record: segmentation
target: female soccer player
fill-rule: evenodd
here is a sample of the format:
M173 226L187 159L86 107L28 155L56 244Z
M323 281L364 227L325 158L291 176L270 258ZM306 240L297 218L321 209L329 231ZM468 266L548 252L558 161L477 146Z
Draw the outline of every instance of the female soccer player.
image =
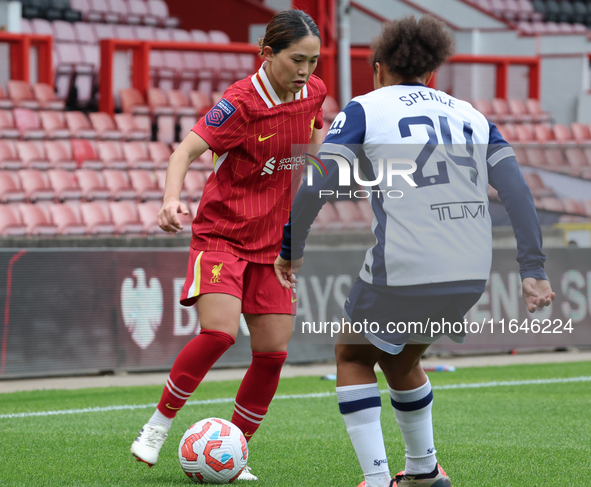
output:
M463 322L465 313L479 300L490 272L492 245L487 189L489 183L496 188L510 217L518 244L518 255L525 302L530 313L551 303L555 296L545 276L541 232L530 191L517 164L513 149L504 141L494 125L468 103L427 87L434 71L453 53L453 41L440 21L425 15L418 22L411 16L386 24L373 46L374 92L353 99L337 118L319 152L329 177L317 178L311 186L304 184L295 198L289 225L285 226L282 251L275 264L278 279L287 289L297 281L292 275L301 267L306 234L320 207L319 190L335 190L342 164L362 168L375 218L372 225L377 244L367 252L365 262L344 306L344 322L378 322L381 330L359 337L341 334L335 349L337 362L337 394L339 406L366 480L358 487L450 487L450 479L438 466L433 438L431 410L433 398L431 385L419 362L429 345L443 335L426 326L430 322ZM388 382L392 404L406 447L406 471L391 480L380 422L381 402L374 367L378 362ZM466 333L456 333L448 327L443 333L461 344ZM387 164L404 176L388 177ZM392 323L409 325L403 330L392 327ZM391 163L392 159L405 160L402 164Z
M268 25L260 46L264 62L258 72L228 88L220 102L200 120L171 156L167 173L163 205L158 215L159 226L165 231L175 233L183 228L178 215L188 215L187 207L178 200L189 164L209 148L214 152L214 171L207 181L193 226L188 272L181 299L183 306L197 304L201 332L182 349L175 361L155 412L132 445L131 451L139 460L154 465L173 419L211 367L235 341L239 329L240 313L244 314L250 333L252 362L238 390L232 422L242 430L248 441L258 428L276 391L292 328L293 297L291 291L283 288L275 278L273 263L280 248L282 227L288 220L294 182L297 189L297 164L288 162L293 158L292 145L319 143L322 124L321 107L326 95L325 84L312 74L316 67L320 49L320 32L312 19L300 10L278 12ZM244 470L240 479L256 480L255 476Z

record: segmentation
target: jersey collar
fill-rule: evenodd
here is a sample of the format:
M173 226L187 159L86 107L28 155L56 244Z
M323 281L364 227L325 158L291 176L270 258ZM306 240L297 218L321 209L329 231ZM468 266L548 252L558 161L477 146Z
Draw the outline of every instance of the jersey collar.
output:
M256 90L266 104L269 109L282 103L272 86L270 81L264 69L267 63L265 60L256 74L252 75L251 80ZM307 84L295 96L296 100L307 98L308 94Z

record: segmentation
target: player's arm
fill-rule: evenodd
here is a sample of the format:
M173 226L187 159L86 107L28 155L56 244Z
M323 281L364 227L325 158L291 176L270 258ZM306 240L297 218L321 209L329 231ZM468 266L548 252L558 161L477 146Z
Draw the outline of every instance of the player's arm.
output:
M498 191L500 199L509 215L517 242L518 252L517 258L520 268L523 297L528 311L532 312L549 305L555 297L544 271L544 264L546 257L542 250L542 234L531 191L525 180L516 160L514 152L508 143L502 139L495 126L491 124L491 132L487 160L489 183Z
M284 288L291 288L297 281L295 274L302 267L305 242L313 222L326 201L326 197L319 196L336 190L339 180L339 165L332 157L336 155L344 157L352 164L357 151L365 139L365 114L361 104L352 101L341 113L341 120L348 120L339 124L342 129L333 135L329 134L320 149L318 155L326 169L326 177L316 177L310 185L306 177L293 201L289 222L284 227L281 251L275 262L275 271L277 279ZM317 133L320 138L320 130L314 130L312 141Z
M189 165L209 148L207 142L193 131L191 131L180 144L170 157L166 177L165 188L162 208L158 214L158 224L164 231L176 233L184 228L179 218L179 214L188 215L189 213L186 205L180 202L180 196L183 184Z

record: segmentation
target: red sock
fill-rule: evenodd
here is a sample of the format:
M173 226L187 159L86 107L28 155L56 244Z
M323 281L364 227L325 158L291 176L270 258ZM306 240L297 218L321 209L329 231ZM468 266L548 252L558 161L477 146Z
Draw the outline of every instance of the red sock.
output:
M234 337L224 332L212 330L201 330L200 334L194 338L184 347L176 358L157 408L163 415L169 418L174 418L177 412L184 404L197 387L205 375L226 350L235 343Z
M271 352L267 353L253 352L253 360L240 386L236 397L235 408L231 421L240 428L248 441L258 428L268 410L269 405L275 394L279 381L282 366L287 357L287 352Z

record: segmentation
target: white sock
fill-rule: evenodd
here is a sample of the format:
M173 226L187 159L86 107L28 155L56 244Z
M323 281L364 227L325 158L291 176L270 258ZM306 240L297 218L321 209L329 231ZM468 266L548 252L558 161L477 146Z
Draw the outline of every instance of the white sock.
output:
M169 418L165 416L157 409L153 415L149 420L148 423L150 426L154 426L159 425L165 427L167 431L171 428L173 418Z
M377 383L337 387L336 390L341 413L364 475L367 487L388 487L391 479L388 467L380 420L381 406L380 394Z
M415 475L431 473L435 468L437 464L433 435L432 416L431 412L433 399L431 384L428 379L426 383L417 389L406 391L396 391L390 388L390 394L397 421L404 439L406 448L406 458L405 473Z

